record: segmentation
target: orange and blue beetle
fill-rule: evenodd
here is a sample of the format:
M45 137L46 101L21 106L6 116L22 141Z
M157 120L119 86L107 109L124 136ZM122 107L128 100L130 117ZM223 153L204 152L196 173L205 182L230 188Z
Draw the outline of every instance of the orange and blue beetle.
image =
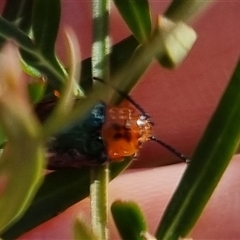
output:
M110 161L121 161L126 157L135 156L144 142L151 140L156 142L163 146L185 162L189 162L189 159L169 145L162 141L154 137L152 132L153 124L150 118L139 105L134 102L129 96L124 94L124 97L130 102L126 105L121 105L117 107L109 107L103 102L97 103L91 111L80 121L64 129L50 140L48 144L48 156L49 154L48 169L74 168L72 167L79 168L85 166L96 166L104 164ZM36 107L36 111L41 118L42 109L47 105L50 106L55 104L51 101L38 104Z

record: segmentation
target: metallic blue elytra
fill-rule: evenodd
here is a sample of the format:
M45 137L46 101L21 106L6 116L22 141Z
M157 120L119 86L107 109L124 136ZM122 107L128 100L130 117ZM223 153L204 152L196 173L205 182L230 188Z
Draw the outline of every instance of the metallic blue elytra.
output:
M101 136L101 132L102 126L105 120L105 116L106 106L103 102L98 102L94 107L88 114L86 114L85 118L67 127L60 132L49 140L47 144L48 152L48 169L52 169L71 168L76 167L100 165L106 163L108 157L106 153L106 149L102 140ZM43 102L36 106L36 111L40 118L43 122L47 116L50 112L55 104L51 101L47 102L49 103Z

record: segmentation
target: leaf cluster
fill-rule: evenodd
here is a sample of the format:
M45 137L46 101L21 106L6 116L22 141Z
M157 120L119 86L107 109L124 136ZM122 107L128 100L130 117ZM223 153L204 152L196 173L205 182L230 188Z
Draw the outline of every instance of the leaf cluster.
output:
M157 229L155 235L156 239L178 239L187 235L198 219L221 177L237 147L240 136L240 127L238 121L240 113L240 96L238 91L240 84L240 62L238 62L236 69L214 115L207 128L176 191L173 196ZM156 58L163 66L174 67L181 63L191 48L196 38L195 32L183 22L179 23L181 20L185 22L192 20L209 1L202 1L174 0L164 14L171 19L162 18L156 23L152 20L151 11L147 0L114 0L115 4L133 35L123 40L112 47L112 52L109 56L111 84L128 94L152 61ZM65 95L70 75L69 66L63 66L59 60L55 51L55 46L61 15L61 0L21 0L17 1L7 0L0 20L0 46L3 46L10 38L16 43L20 50L23 70L34 79L42 78L47 79L47 86L43 88L41 83L35 80L36 85L28 91L34 101L51 96L55 90ZM42 185L36 184L28 203L20 207L21 214L14 215L14 224L3 229L1 237L5 239L13 239L54 216L68 207L89 195L90 169L71 169L69 170L49 173L45 178ZM105 87L100 84L92 84L91 58L81 61L80 84L70 87L69 93L73 90L77 97L82 97L84 91L87 97L85 101L74 108L69 117L66 113L65 122L58 125L54 121L45 126L45 132L41 136L48 136L58 131L65 124L74 121L82 116L100 99L114 103L119 101L119 97L113 89L109 90L110 99L105 99L101 90ZM123 239L145 239L148 234L146 221L140 210L135 203L115 202L111 208L113 216L119 231ZM115 177L129 165L132 159L127 159L122 162L110 164L111 179ZM33 143L31 137L23 139L27 142L31 142L34 146L31 158L42 158L42 137ZM89 236L89 239L95 239L94 234L84 231L81 223L76 222L75 227L76 239L80 236ZM2 146L8 136L1 121L4 134L0 134ZM21 191L22 196L29 194L29 189ZM15 168L13 173L22 172L20 168ZM23 173L34 170L34 166L28 170L24 169ZM133 223L129 225L126 220L132 218ZM35 178L31 176L32 182L31 189L34 184ZM14 160L19 153L15 152L13 156ZM14 187L19 188L16 179ZM135 73L130 73L134 69ZM39 176L39 168L37 170Z

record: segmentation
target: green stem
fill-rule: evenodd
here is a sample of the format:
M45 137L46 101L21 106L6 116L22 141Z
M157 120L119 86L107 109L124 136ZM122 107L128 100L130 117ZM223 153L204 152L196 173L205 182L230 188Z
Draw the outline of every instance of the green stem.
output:
M93 33L92 56L92 75L95 77L103 78L106 82L108 80L109 72L109 66L108 55L110 51L109 38L108 32L109 20L109 0L93 0Z
M108 31L109 21L109 7L110 5L109 0L92 0L93 14L93 34L92 57L92 75L108 81L109 75L109 66L108 55L110 51ZM108 221L108 191L109 173L108 164L98 167L92 168L91 173L91 181L90 192L91 206L92 228L94 234L103 240L108 238L108 231L107 227Z
M107 226L108 220L108 192L109 174L109 170L108 163L106 166L102 166L93 168L91 171L91 182L90 191L91 207L91 211L92 229L95 235L99 237L99 239L108 239L108 230Z

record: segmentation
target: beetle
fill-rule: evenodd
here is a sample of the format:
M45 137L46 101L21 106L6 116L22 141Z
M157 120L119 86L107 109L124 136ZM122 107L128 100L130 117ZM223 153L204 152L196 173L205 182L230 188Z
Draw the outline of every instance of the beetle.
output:
M104 164L110 161L120 161L126 157L132 156L132 157L136 156L143 143L147 141L154 141L161 145L184 161L189 163L189 159L167 143L153 136L153 123L150 118L142 108L128 95L121 93L118 89L118 92L126 98L125 105L121 104L118 106L107 106L104 102L100 101L95 105L83 119L67 127L51 138L47 143L48 153L48 169L77 168L85 166L96 166ZM41 121L43 122L55 105L56 100L49 100L38 103L35 109Z

